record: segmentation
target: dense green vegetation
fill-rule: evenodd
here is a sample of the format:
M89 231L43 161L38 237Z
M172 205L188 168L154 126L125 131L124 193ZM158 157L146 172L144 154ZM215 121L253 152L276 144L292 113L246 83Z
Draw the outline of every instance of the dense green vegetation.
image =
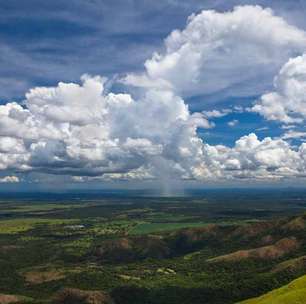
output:
M178 222L160 223L149 223L143 222L145 223L140 223L135 226L130 232L130 234L136 234L134 235L140 234L144 234L161 232L175 230L183 228L197 227L201 227L205 225L205 224L200 222L200 223L195 222L195 223L186 222L186 223L182 222Z
M108 198L79 200L4 200L0 202L0 302L12 297L10 302L29 303L71 303L89 303L88 298L104 299L105 303L130 304L202 304L235 303L267 293L306 273L306 217L301 215L306 206L303 199L267 204L266 200L256 195L256 199L247 201L238 197L233 200L223 198L218 201L208 198L175 199L171 198Z

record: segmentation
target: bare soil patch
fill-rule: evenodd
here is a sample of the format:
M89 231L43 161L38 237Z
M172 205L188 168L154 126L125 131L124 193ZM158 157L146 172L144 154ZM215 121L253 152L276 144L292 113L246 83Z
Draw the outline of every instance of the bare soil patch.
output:
M234 261L238 261L242 259L252 258L257 259L275 259L283 256L299 248L300 244L294 237L289 238L285 238L280 240L272 245L257 248L248 250L241 250L225 255L210 259L207 261L213 262Z
M32 271L24 274L25 279L27 283L35 285L36 284L40 284L46 282L54 281L59 280L65 278L65 274L63 272L57 271L46 271L40 272L36 271Z
M99 291L93 291L83 290L72 288L65 288L57 293L54 298L53 303L56 304L110 304L114 304L114 303L110 296L107 294L103 292Z
M0 304L4 304L17 303L20 301L20 297L13 295L0 294Z

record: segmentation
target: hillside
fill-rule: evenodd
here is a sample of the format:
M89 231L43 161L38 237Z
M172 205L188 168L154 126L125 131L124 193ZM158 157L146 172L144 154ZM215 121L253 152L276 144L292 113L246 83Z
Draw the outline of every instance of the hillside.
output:
M285 286L274 290L260 297L240 302L240 304L304 304L306 300L306 276L297 279Z
M258 259L274 259L279 258L291 252L296 250L299 246L299 244L293 236L292 238L285 238L280 240L272 245L257 248L248 250L241 250L225 255L210 259L207 261L214 262L238 261L249 258Z

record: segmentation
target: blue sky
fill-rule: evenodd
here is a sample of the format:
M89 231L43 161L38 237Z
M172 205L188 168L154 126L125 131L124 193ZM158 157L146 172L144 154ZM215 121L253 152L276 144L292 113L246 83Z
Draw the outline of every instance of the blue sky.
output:
M144 61L155 51L162 47L163 40L174 29L184 27L188 16L203 9L215 9L222 11L229 9L236 5L251 4L257 4L274 9L277 15L285 17L287 21L301 28L306 28L305 14L306 6L303 0L298 1L274 0L241 1L236 0L218 1L178 1L172 0L156 1L150 0L140 1L122 0L110 1L106 0L100 1L96 0L48 1L30 0L24 1L12 0L0 3L1 24L0 28L1 50L1 82L7 84L2 89L0 94L2 100L23 98L25 91L30 88L37 85L54 85L59 81L78 81L81 74L86 73L112 76L117 73L123 73L142 70Z
M145 61L151 58L154 52L165 53L164 39L175 29L183 30L186 26L188 16L199 13L203 10L216 10L221 13L232 10L236 5L259 5L273 9L274 14L302 31L306 30L306 2L302 0L297 1L283 0L225 0L206 1L194 0L188 1L166 0L159 1L143 0L118 0L114 1L102 0L41 1L37 0L12 0L0 3L0 104L5 105L12 100L24 105L25 94L29 89L40 86L56 86L60 82L68 82L80 83L80 77L84 74L107 76L111 83L106 85L107 91L139 94L136 88L128 87L114 80L129 74L151 73L144 68ZM281 137L285 132L283 121L269 119L260 113L249 110L264 93L274 90L272 75L276 76L279 66L277 65L263 77L254 73L251 85L249 77L223 90L207 92L198 88L188 91L174 92L183 98L191 114L216 110L220 111L231 109L229 113L221 117L209 118L214 128L198 127L197 134L208 145L222 145L233 147L236 140L251 133L256 133L260 141L269 136L273 138ZM8 168L1 173L2 177L21 174L20 180L24 180L22 171ZM302 137L288 139L293 148L303 142ZM304 132L304 124L297 124L293 127L296 132ZM35 180L37 174L50 174L37 169L29 179ZM232 110L238 106L245 109L242 111ZM302 55L298 51L295 55ZM30 145L27 141L24 145Z

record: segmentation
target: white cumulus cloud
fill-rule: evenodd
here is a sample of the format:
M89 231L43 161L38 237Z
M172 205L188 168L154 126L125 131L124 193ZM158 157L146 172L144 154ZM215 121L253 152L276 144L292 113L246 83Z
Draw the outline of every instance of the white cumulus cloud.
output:
M151 179L169 177L187 179L216 180L250 178L262 179L304 176L306 165L306 144L302 144L298 149L294 149L283 139L264 138L261 142L254 133L240 138L232 149L223 145L212 146L204 143L196 133L198 127L212 127L201 113L190 113L187 106L182 99L169 90L148 89L142 98L135 100L128 94L105 93L103 78L85 76L81 85L61 83L57 87L47 88L34 88L26 96L25 107L12 103L1 106L0 151L0 169L13 172L32 172L71 175L75 181L87 181L101 179ZM11 177L6 181L15 181Z
M19 182L19 178L16 176L4 176L6 177L1 177L0 179L0 183L17 183Z
M211 10L206 10L196 15L190 16L185 29L181 30L174 30L165 40L165 50L159 53L155 53L152 58L145 62L146 73L139 75L131 74L125 78L125 82L136 86L172 88L177 93L184 96L207 94L229 90L233 94L240 96L256 94L260 93L269 86L270 81L279 69L290 57L302 52L306 47L306 36L304 32L289 24L282 18L274 15L272 9L264 9L259 6L239 6L230 11L221 13Z
M274 82L275 91L263 95L257 103L253 106L252 111L257 112L267 118L265 119L279 121L288 124L304 122L306 117L306 54L291 59L283 66Z
M233 120L232 120L228 122L228 126L233 127L237 125L238 123L239 125L239 121L235 119Z
M59 83L57 87L46 88L42 87L32 89L26 95L25 108L15 103L8 103L0 107L0 168L4 170L29 171L35 171L58 174L71 174L77 176L96 176L106 174L126 174L144 168L154 171L155 176L167 171L172 172L183 172L188 175L192 174L190 165L199 162L198 156L201 152L202 141L197 137L196 132L197 127L209 128L210 124L201 113L190 114L184 101L170 91L153 89L148 90L141 99L135 100L128 94L104 93L104 78L84 76L81 85L72 83Z
M225 146L205 146L205 155L206 167L212 175L211 178L226 179L248 179L252 178L259 179L278 179L288 177L304 177L306 165L306 144L302 144L298 150L293 149L287 142L281 139L272 139L268 137L260 141L255 134L252 133L237 140L234 147L230 148Z

